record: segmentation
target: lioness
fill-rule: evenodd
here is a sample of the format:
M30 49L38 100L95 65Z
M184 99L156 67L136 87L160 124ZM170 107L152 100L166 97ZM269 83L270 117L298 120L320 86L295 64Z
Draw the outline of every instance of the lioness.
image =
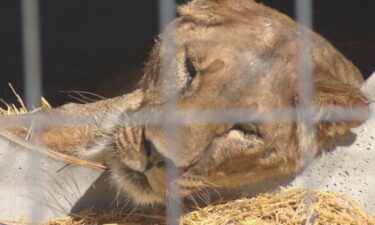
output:
M170 124L156 123L143 116L163 112L208 112L250 109L253 114L259 116L275 109L290 109L298 106L301 100L299 92L300 86L300 43L309 44L314 65L313 74L313 102L316 107L322 107L328 111L335 106L352 107L356 106L367 107L368 101L359 89L363 79L358 69L322 37L300 26L285 15L252 0L194 0L179 7L179 16L159 38L146 65L144 75L138 89L129 95L89 105L68 105L50 112L70 114L85 113L96 118L96 125L44 128L41 138L44 145L54 149L83 149L78 155L84 158L102 162L112 170L113 182L138 204L163 203L169 197L179 196L184 197L210 187L221 188L230 188L255 183L267 178L298 173L308 162L311 157L319 154L324 143L337 136L347 133L349 129L360 125L367 117L349 121L333 122L321 121L323 113L314 114L313 122L317 122L314 132L306 132L307 126L296 110L292 121L273 121L237 122L233 121L201 123L197 122ZM179 172L167 175L166 167ZM311 37L311 43L303 41L306 36ZM143 125L132 121L144 121Z

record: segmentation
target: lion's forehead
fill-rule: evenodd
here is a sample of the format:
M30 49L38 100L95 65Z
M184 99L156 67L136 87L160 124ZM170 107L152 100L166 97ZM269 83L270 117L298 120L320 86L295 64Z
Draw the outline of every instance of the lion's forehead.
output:
M244 65L248 64L250 55L254 59L252 65L261 67L262 63L257 64L253 63L260 60L267 61L276 51L280 55L280 51L293 51L295 48L295 38L296 27L281 23L277 17L266 17L261 14L249 14L245 22L241 18L232 21L228 24L212 25L197 24L184 20L179 20L171 25L169 29L162 35L160 40L161 44L160 57L167 61L175 58L179 60L178 53L182 51L188 51L194 59L198 61L200 65L204 67L204 64L208 64L217 59L221 60L232 67L237 67L239 62ZM282 44L287 47L281 48ZM279 14L275 12L271 14Z

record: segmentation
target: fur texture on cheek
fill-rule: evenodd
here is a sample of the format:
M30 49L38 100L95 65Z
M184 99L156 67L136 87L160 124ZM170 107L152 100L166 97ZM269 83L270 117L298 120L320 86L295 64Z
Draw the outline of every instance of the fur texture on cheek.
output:
M207 180L218 186L225 187L243 186L257 181L263 175L260 173L256 176L250 175L264 168L277 167L278 163L278 160L274 160L275 153L272 149L268 148L265 141L255 135L244 134L233 129L226 134L215 139L203 157L192 169L197 174L208 178Z

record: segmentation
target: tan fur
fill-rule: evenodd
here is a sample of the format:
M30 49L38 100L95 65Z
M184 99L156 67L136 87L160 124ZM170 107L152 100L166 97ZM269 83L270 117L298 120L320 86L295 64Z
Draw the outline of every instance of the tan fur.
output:
M162 111L173 105L176 109L189 111L210 110L241 109L251 108L259 115L275 108L297 107L299 97L299 42L307 35L311 35L312 56L315 66L313 79L314 85L314 101L316 106L328 108L335 106L368 106L368 102L359 89L363 81L359 70L322 37L300 26L283 14L250 0L195 0L179 8L180 17L174 21L158 40L146 66L144 76L137 92L137 103L130 111L122 101L95 103L88 107L99 109L100 119L113 109L119 112L129 112L130 121L135 120L143 113ZM102 159L113 171L113 180L119 188L125 192L137 202L144 204L165 201L166 197L179 195L188 196L209 187L232 187L254 183L267 178L298 173L307 163L321 151L322 144L333 137L347 133L350 128L360 125L367 117L355 121L331 122L319 122L319 118L313 118L318 123L314 134L304 122L237 124L181 124L172 128L172 132L163 124L130 125L127 120L110 120L98 126L98 129L113 135L102 137L83 136L91 145L77 145L87 150L85 157L94 157L98 154L106 154ZM62 141L72 142L67 135L59 136L59 141L51 141L56 135L50 131L44 134L44 141L46 145L53 148L63 146ZM192 61L198 74L190 84L185 63L187 59ZM166 184L166 163L179 170L181 174L173 176ZM130 134L122 126L137 130L131 139L125 136ZM84 111L81 105L73 113ZM132 140L127 146L125 139ZM170 136L176 134L176 138Z

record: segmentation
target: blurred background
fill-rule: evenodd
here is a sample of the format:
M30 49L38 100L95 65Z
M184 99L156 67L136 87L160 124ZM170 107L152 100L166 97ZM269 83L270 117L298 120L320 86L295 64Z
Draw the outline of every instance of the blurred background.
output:
M93 92L106 97L110 97L130 91L140 78L142 74L142 69L158 33L158 2L154 0L112 0L108 1L98 0L40 0L40 7L43 69L43 94L53 106L76 101L63 92L73 90ZM375 1L371 0L350 1L342 0L314 0L314 29L330 41L361 70L365 77L369 76L375 69L375 15L373 11L375 7ZM20 0L0 0L0 98L12 102L16 101L7 83L11 82L22 97L23 91L23 68L20 5ZM294 18L294 9L293 0L263 0L259 2L263 2ZM176 1L179 5L185 1Z

